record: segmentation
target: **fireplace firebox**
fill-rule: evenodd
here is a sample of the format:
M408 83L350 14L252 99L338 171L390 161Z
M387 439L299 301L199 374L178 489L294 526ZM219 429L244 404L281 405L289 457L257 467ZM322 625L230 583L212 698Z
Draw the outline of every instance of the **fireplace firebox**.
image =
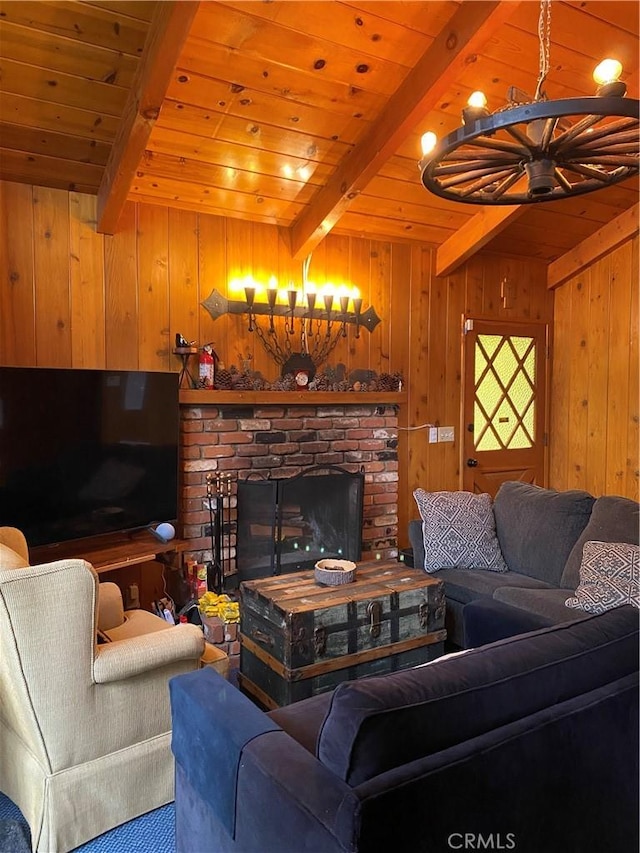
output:
M293 477L275 479L250 477L237 482L237 562L238 582L311 569L317 560L328 558L342 558L356 561L361 558L362 540L364 473L346 471L336 466L313 466Z

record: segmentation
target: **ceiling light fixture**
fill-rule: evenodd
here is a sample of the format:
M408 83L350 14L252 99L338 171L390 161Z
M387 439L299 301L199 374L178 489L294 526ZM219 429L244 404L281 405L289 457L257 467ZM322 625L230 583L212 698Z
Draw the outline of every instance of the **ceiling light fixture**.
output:
M598 85L596 96L548 100L543 87L550 68L550 42L551 0L541 0L538 30L540 49L540 70L533 100L512 87L508 94L508 105L490 114L483 92L474 92L462 112L463 125L438 143L435 133L429 131L422 136L422 158L419 163L422 182L426 189L445 199L472 204L523 204L567 198L607 187L639 173L639 100L626 97L626 86L620 79L623 66L615 59L606 59L594 70L594 79Z

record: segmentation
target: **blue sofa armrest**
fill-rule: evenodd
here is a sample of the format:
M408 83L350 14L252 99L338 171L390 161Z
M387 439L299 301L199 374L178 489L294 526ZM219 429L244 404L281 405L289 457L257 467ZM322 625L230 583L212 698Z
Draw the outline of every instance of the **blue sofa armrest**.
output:
M176 761L176 830L178 850L193 850L193 839L197 837L199 853L231 851L266 853L271 849L280 853L324 850L328 852L347 849L354 832L360 802L351 789L309 752L288 735L236 688L209 668L170 679L172 714L172 748ZM283 825L290 842L290 847L283 846Z

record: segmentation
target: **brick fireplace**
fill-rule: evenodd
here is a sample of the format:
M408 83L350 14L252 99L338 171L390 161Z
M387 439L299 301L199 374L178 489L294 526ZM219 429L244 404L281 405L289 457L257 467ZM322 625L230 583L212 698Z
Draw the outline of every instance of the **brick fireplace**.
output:
M281 478L292 477L313 466L329 465L364 474L362 541L362 560L397 557L398 462L397 457L398 418L396 405L375 402L348 402L349 392L344 392L345 401L337 403L314 403L314 392L307 392L308 399L282 403L262 399L249 405L222 402L218 404L209 402L216 392L210 392L204 404L190 402L181 404L182 484L181 519L184 538L190 541L190 553L199 563L211 559L210 517L207 507L206 474L230 476L230 494L226 501L224 542L225 574L235 574L237 510L236 479L259 475Z

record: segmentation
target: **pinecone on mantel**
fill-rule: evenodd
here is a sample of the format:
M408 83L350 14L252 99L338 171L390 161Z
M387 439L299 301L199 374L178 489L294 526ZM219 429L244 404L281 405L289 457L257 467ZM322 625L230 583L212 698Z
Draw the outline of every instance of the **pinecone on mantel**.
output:
M215 385L217 389L224 390L230 390L232 387L232 377L231 372L224 368L218 370L215 375Z

